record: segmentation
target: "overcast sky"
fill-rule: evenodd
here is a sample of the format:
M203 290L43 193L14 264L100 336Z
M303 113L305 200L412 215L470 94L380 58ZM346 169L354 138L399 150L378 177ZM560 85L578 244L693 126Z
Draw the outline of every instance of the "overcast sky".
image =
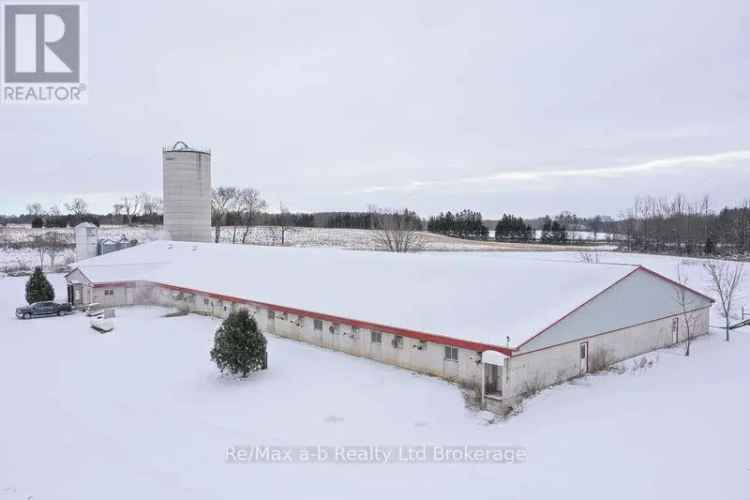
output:
M506 211L532 217L568 209L582 215L620 213L637 194L670 195L679 191L693 198L709 193L715 206L739 202L750 194L750 1L485 1L220 1L89 1L89 104L76 107L0 107L0 212L23 212L27 202L60 203L80 194L95 212L107 211L123 193L161 192L161 147L179 140L213 149L213 185L256 186L273 207L282 201L294 211L363 210L369 205L413 208L423 215L465 208L480 209L487 219Z

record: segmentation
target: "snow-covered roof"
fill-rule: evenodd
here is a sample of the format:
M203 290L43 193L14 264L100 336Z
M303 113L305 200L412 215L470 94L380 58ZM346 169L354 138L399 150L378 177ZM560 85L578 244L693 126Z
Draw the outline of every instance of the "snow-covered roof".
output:
M324 248L269 247L222 244L158 241L83 261L78 267L94 283L144 280L357 320L505 347L508 336L512 347L518 345L634 270L636 266L613 264L589 264L532 259L509 253L431 253L397 254L382 252L361 252Z

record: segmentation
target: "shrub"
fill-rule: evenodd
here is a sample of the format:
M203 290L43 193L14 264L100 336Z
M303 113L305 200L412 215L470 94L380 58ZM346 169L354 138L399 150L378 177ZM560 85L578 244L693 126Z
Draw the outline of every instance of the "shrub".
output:
M41 267L36 267L33 273L30 277L26 285L26 301L30 304L37 302L50 301L54 300L55 296L54 289L47 279L45 275L42 271Z
M239 374L243 377L247 377L249 373L266 368L267 362L266 339L258 329L255 319L250 317L247 310L241 310L232 314L224 321L215 334L215 344L209 355L222 373L226 370L235 375Z
M607 370L614 363L614 358L609 350L601 347L600 349L594 350L589 357L589 372L597 372Z
M519 394L523 398L529 398L537 394L549 384L545 384L543 377L539 374L537 374L525 381L523 385Z

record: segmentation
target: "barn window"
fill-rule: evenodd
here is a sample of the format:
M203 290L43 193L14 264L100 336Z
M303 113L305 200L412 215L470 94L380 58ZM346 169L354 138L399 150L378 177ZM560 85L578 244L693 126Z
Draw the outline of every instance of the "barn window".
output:
M208 306L209 304L209 299L205 298L203 302L205 303L203 304Z
M352 335L355 336L359 334L359 328L353 326L352 329Z
M455 347L445 346L444 350L445 352L445 360L452 361L458 361L458 348Z
M275 319L275 311L269 309L267 315L268 319Z
M375 331L371 331L371 343L375 343L379 344L382 343L382 333L380 332Z
M316 330L321 331L323 328L323 321L319 319L315 319L314 322L314 330Z
M403 347L403 337L401 336L394 336L393 339L392 344L395 349L402 349Z
M110 289L105 289L104 291L104 295L107 296L113 296L114 294L114 290Z

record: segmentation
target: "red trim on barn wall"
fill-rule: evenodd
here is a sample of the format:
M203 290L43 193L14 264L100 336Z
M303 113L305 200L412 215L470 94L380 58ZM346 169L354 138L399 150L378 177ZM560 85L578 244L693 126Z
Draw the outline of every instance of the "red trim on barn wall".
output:
M335 323L341 323L364 329L378 331L454 347L480 352L488 350L496 351L510 357L513 353L512 349L489 344L468 341L440 335L406 329L326 314L241 298L156 282L155 285L175 291L205 295L212 298L224 301L256 306L281 312L323 320Z
M108 282L94 283L92 288L113 288L122 287L131 288L136 286L136 282L132 281L125 281L121 282Z
M224 301L258 306L282 312L319 319L335 323L342 323L361 328L383 332L479 352L487 350L497 351L507 356L513 356L514 352L518 354L526 354L537 351L517 352L520 348L542 334L591 302L638 271L643 270L674 285L685 289L714 303L715 300L695 290L647 268L638 264L633 270L617 280L593 296L516 347L512 348L463 340L450 337L357 320L300 309L256 301L157 282L139 281L172 290L196 294L201 294ZM136 287L136 281L124 281L126 282L93 283L93 288ZM604 332L585 338L589 338L611 332ZM663 318L646 322L657 321ZM582 340L576 339L570 342Z

